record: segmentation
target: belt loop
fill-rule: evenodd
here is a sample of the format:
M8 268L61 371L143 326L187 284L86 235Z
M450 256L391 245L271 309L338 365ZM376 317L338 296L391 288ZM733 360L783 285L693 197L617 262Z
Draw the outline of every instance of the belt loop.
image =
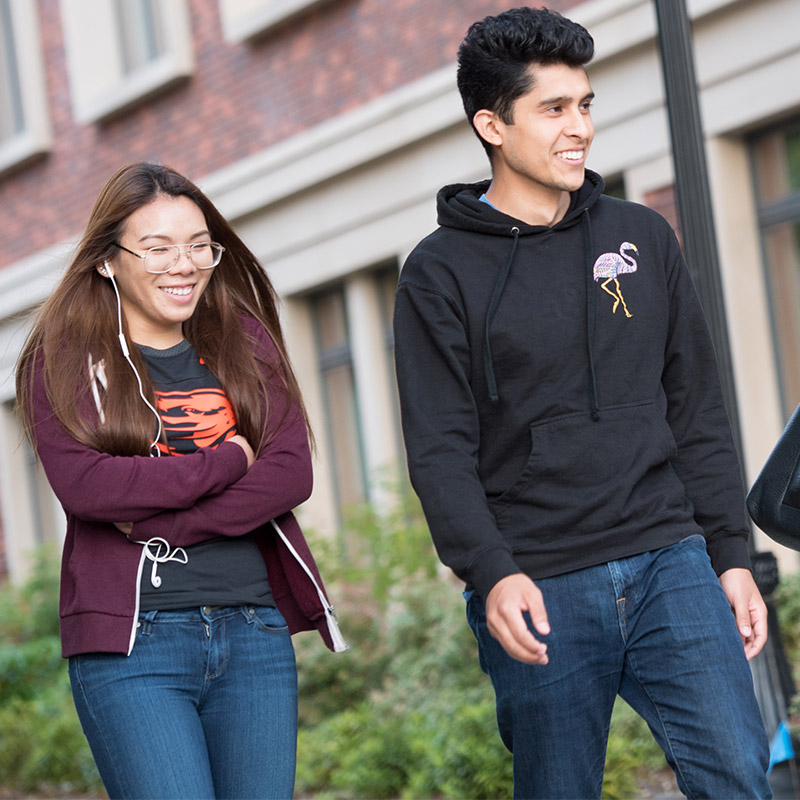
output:
M152 631L152 624L154 623L159 612L156 610L151 610L146 612L141 612L139 616L138 625L142 635L150 635Z

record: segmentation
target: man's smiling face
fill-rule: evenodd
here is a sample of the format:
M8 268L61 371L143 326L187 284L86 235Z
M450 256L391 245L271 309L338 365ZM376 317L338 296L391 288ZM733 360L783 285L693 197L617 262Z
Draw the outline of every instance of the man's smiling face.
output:
M589 81L583 68L557 64L546 66L533 65L534 87L515 102L513 109L513 123L505 123L497 118L495 124L503 142L493 151L493 167L496 174L502 172L507 179L527 183L527 188L554 194L576 191L583 184L585 163L594 134L591 112L591 102L594 96Z

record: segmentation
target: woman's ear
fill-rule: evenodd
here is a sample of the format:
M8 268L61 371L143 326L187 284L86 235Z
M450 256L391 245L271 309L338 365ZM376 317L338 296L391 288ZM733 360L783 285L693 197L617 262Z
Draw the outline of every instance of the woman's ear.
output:
M499 146L503 145L503 134L505 125L495 112L490 111L487 109L482 109L477 111L473 118L473 124L476 130L483 140L492 145Z
M104 277L114 277L108 260L104 260L103 264L97 267L97 271Z

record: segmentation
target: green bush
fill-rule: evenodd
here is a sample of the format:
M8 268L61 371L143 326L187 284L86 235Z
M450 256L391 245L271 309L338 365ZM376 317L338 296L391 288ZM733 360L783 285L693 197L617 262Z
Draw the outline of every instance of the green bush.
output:
M320 725L301 729L299 741L298 794L343 798L499 797L511 795L510 757L497 736L491 686L478 667L473 637L464 620L463 606L457 587L449 581L437 578L417 583L401 583L391 592L381 638L356 639L349 624L344 627L354 649L334 660L353 663L358 674L365 674L358 664L362 656L370 663L377 654L384 667L370 686L363 682L355 693ZM307 686L305 660L300 656L301 685ZM317 701L301 691L301 707Z
M81 729L72 701L65 661L61 660L58 630L58 559L51 551L43 550L38 558L31 577L23 587L4 586L0 591L0 790L44 794L63 794L96 792L102 788L89 748Z
M314 542L314 550L338 607L344 633L353 649L333 657L314 634L296 637L300 688L297 796L325 798L495 798L512 796L511 758L497 734L493 693L489 679L479 670L475 641L466 623L460 585L439 564L417 505L406 500L388 515L361 508L352 516L339 538ZM0 588L0 794L102 794L102 787L72 704L65 662L60 659L57 611L57 558L43 553L31 579L22 588ZM611 723L604 793L610 799L635 796L639 780L648 772L663 770L664 758L643 722L623 704L617 703Z
M654 739L647 725L642 718L621 699L617 698L612 717L606 760L606 768L603 787L603 797L607 800L623 800L637 795L640 782L657 773L665 772L669 769L663 752Z
M794 681L800 680L800 573L793 573L782 577L774 595L775 604L782 642L787 659L792 668ZM790 700L788 715L789 727L796 753L800 744L800 692L796 692Z
M96 792L103 790L88 746L75 713L66 672L62 670L52 684L40 690L33 699L13 698L0 704L0 786L8 790L36 793L42 795Z
M787 658L790 664L795 665L800 664L800 572L782 576L774 595L781 635Z
M339 610L343 630L352 650L332 657L313 636L297 638L300 688L297 794L320 798L498 798L512 795L511 759L497 732L493 692L489 679L479 670L476 644L466 621L460 585L440 568L420 512L411 501L385 516L361 509L343 529L346 546L317 542L313 547ZM620 700L612 719L603 795L610 800L636 795L639 780L666 767L664 757L642 720Z
M416 501L406 500L390 513L381 515L366 507L353 513L341 532L340 544L329 541L315 542L313 547L338 609L344 633L352 649L347 653L333 657L312 637L297 638L300 690L297 794L322 798L456 797L463 798L511 796L510 758L497 736L491 685L478 667L474 640L465 620L459 585L441 570Z

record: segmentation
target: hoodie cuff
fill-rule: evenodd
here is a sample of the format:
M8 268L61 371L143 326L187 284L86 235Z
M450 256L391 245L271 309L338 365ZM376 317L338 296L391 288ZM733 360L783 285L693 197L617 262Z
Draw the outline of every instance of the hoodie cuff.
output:
M474 561L464 577L467 583L474 588L478 595L484 600L494 585L504 578L522 571L515 561L510 550L499 548L486 552L482 552L478 558Z
M712 565L717 576L730 569L735 568L751 569L751 564L747 547L747 535L743 533L736 533L723 532L714 535L705 542Z

